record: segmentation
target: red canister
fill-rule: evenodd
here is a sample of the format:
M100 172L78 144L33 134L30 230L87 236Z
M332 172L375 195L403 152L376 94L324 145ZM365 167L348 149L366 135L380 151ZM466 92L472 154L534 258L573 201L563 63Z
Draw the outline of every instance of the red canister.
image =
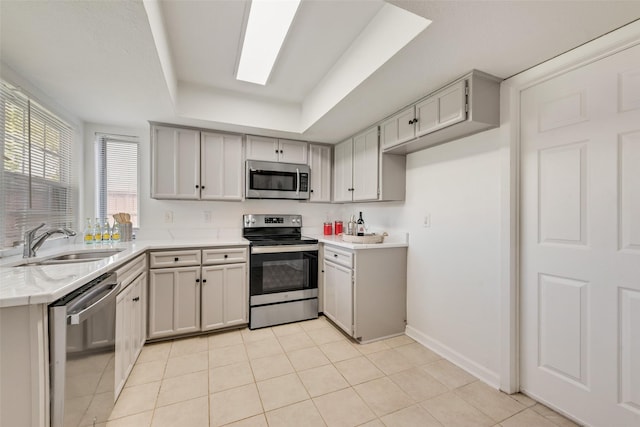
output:
M324 225L324 235L331 235L333 234L332 229L332 223L330 222L325 222Z
M341 235L343 232L343 221L335 221L335 227L334 225L336 235Z

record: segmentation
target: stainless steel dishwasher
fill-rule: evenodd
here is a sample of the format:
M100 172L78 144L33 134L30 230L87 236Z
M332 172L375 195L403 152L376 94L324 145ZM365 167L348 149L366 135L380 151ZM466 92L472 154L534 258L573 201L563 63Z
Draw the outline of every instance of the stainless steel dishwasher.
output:
M75 291L49 305L49 336L51 427L76 426L92 426L106 421L114 405L115 357L115 334L116 296L120 287L115 273L107 273L93 280Z

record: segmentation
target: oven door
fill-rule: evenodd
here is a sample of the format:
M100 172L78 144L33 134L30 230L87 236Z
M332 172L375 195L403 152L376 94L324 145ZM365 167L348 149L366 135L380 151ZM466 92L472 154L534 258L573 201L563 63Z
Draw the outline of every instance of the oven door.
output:
M308 165L255 161L247 161L246 170L246 183L245 198L256 198L293 199L304 200L309 198L309 180L310 170Z
M318 245L295 245L265 246L251 247L250 286L251 306L281 302L283 298L290 300L317 297L318 261Z

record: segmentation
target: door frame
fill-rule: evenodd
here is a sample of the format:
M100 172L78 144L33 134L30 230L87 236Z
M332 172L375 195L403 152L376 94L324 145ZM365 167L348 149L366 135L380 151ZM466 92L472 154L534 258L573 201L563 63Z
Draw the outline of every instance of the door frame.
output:
M520 167L521 158L520 123L520 111L521 93L530 87L612 55L636 45L640 44L640 20L637 20L563 54L507 79L501 85L501 122L500 131L501 195L500 264L501 302L501 338L500 389L507 393L517 393L520 389L520 263L520 217L521 201L520 186L521 182Z

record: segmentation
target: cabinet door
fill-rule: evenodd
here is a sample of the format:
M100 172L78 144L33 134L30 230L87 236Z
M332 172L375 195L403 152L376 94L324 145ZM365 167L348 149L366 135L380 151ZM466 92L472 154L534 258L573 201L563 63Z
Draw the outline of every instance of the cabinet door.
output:
M411 106L390 118L381 124L382 146L384 148L392 147L414 138L415 134L415 121L416 115L414 107Z
M352 178L353 156L353 139L350 139L338 144L334 147L334 178L333 193L334 201L339 202L343 202L352 201Z
M310 186L310 197L309 201L314 202L331 202L331 147L320 145L309 145L309 165L311 169Z
M379 163L378 128L375 127L353 138L353 201L378 200L378 167Z
M243 160L242 139L241 135L233 135L202 132L201 138L201 200L242 200L243 173Z
M337 265L325 261L323 264L324 275L323 290L323 314L335 322L336 319L336 297L335 293L336 271Z
M261 137L248 135L246 141L246 158L252 160L256 160L271 161L275 162L279 160L279 152L280 150L278 140L274 138Z
M126 374L128 367L130 358L129 351L129 328L127 324L127 318L129 317L128 308L128 297L130 293L130 289L126 289L117 296L116 301L116 322L115 365L115 396L117 397L124 386L126 379Z
M225 266L211 266L202 268L201 322L201 330L213 330L224 326L224 301L225 279Z
M249 302L246 264L233 264L225 267L225 292L224 299L225 317L224 315L225 326L229 326L248 323L248 310Z
M192 268L177 269L181 271L175 272L176 280L174 313L174 328L176 333L181 333L194 332L200 330L200 298L201 294L200 287L200 267L190 267Z
M282 139L279 139L279 162L292 163L307 164L307 157L308 145L306 142Z
M325 261L324 266L325 273L324 292L324 314L332 320L338 326L350 335L353 333L353 304L352 281L352 270L329 262Z
M152 131L152 179L151 192L153 198L164 199L200 199L200 132L191 130L153 126Z
M131 331L131 340L130 369L135 362L143 346L146 337L145 324L146 313L145 290L147 277L147 273L142 273L136 280L130 284L131 292L130 299L132 308Z
M418 120L416 131L417 136L423 135L459 122L466 120L466 79L438 92L416 105L416 112Z
M167 336L199 330L200 320L200 267L183 267L152 270L150 271L149 286L149 338L154 338Z
M240 324L248 323L247 312L248 303L246 272L246 263L204 267L202 269L202 321L201 326L202 330L210 330Z

